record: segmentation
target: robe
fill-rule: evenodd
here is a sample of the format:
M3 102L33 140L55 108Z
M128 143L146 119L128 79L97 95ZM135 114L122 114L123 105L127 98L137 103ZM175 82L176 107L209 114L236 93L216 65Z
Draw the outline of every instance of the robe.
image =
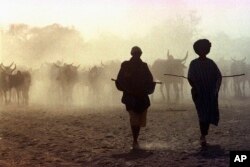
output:
M132 110L136 112L142 112L146 110L150 105L150 101L148 95L154 92L155 87L155 83L153 81L153 77L146 63L143 62L140 58L136 57L132 57L129 61L126 61L121 64L121 67L117 77L116 84L117 89L121 91L123 91L122 101L126 106L126 110L128 111Z
M188 72L188 80L192 88L191 90L192 98L194 102L200 122L209 123L213 124L217 126L219 121L218 95L221 83L222 77L221 73L214 61L208 58L203 59L199 58L198 58L191 61Z

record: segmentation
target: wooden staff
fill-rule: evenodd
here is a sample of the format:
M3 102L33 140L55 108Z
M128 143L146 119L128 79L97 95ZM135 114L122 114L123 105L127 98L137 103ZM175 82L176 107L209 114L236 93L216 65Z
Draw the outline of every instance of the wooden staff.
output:
M187 79L187 77L178 75L170 74L165 74L163 75L169 76L178 77Z
M230 75L226 75L221 77L227 78L225 77L235 77L244 76L245 74L244 73L242 74Z
M154 83L158 84L162 84L162 82L160 82L154 81ZM116 79L111 78L112 81L116 81Z
M244 74L229 75L222 76L223 78L236 77L243 76L246 74L242 73ZM176 77L183 78L187 79L187 77L173 74L165 74L163 75Z

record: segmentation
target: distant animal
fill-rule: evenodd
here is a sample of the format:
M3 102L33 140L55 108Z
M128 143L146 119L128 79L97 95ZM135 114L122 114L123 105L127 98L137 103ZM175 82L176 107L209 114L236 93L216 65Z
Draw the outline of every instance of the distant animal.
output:
M57 64L53 64L54 67L58 69L57 75L55 77L57 78L55 78L61 91L62 99L64 103L69 103L69 104L73 102L73 96L72 98L73 92L73 90L75 85L78 81L78 69L80 65L76 66L72 64L67 64L65 63L61 66Z
M13 63L9 66L4 66L2 63L0 66L1 70L0 81L1 89L3 93L5 101L5 103L10 103L12 99L13 101L16 97L18 105L21 102L27 105L29 102L29 91L31 83L31 76L29 71L26 71L22 72L18 70L16 74L13 74L13 73L16 69L16 64L14 68L11 68L13 64ZM7 98L7 92L9 92L9 98ZM14 89L14 92L12 92L12 89Z
M240 97L244 97L246 96L245 91L245 86L247 79L246 77L234 77L233 80L234 93L235 97L239 98ZM231 71L232 74L244 73L245 72L247 68L245 60L247 59L245 58L244 58L240 60L236 60L232 58Z
M103 80L105 76L104 72L104 68L102 64L101 66L93 66L93 67L89 69L88 75L89 87L90 95L96 99L96 100L100 100L101 92L101 91L104 87L104 83Z
M9 103L11 99L11 91L10 82L10 78L9 76L15 71L16 67L16 65L13 69L12 67L14 63L13 62L8 66L4 66L1 62L0 67L0 89L2 93L4 102L5 102L5 104ZM9 93L9 97L8 95Z
M221 85L221 89L222 97L228 97L230 96L232 91L231 91L230 87L233 80L232 78L223 78ZM220 58L220 60L218 62L219 69L220 69L222 74L225 75L230 75L231 73L230 69L231 63L231 61L229 60L223 59L225 58Z
M175 102L177 102L180 100L180 96L182 99L184 96L183 90L184 80L183 78L179 78L171 76L164 76L164 74L173 74L183 76L187 67L186 68L185 63L188 57L188 51L183 59L176 59L171 55L169 54L169 50L167 56L169 58L165 59L157 59L153 64L151 68L153 74L155 78L156 79L162 81L163 84L160 85L160 90L162 97L163 101L164 100L166 99L164 94L163 87L164 85L166 89L167 99L167 101L170 102L170 88L171 84L173 86L173 90L175 94Z

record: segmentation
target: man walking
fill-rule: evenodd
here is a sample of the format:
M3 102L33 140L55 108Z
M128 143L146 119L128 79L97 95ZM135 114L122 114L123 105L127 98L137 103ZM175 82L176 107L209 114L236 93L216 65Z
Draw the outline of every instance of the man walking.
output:
M206 135L208 135L209 125L213 124L217 126L219 121L218 96L222 78L221 73L214 61L206 57L209 52L210 52L211 44L208 39L200 39L194 43L193 47L195 52L199 57L191 61L189 68L188 75L188 80L192 88L191 91L193 100L195 104L197 112L199 119L200 130L201 132L200 143L202 147L206 146Z
M138 46L134 46L131 51L132 58L128 61L124 61L121 65L121 67L117 77L116 84L118 90L123 91L122 102L126 105L126 109L129 113L130 119L130 123L133 136L133 149L139 149L138 137L140 132L140 128L146 126L146 122L147 110L150 105L150 101L148 95L153 93L155 86L152 75L146 63L141 60L142 50Z

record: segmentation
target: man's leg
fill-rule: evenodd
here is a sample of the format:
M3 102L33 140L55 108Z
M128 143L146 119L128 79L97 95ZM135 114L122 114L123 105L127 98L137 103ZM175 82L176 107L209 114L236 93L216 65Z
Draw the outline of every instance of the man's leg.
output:
M201 135L200 140L201 144L200 142L201 146L206 146L207 142L206 144L206 135L208 135L209 125L209 123L203 122L199 122Z
M133 148L135 149L139 148L139 146L138 139L141 127L145 127L146 125L147 110L143 111L145 112L140 113L132 111L129 111L130 115L130 124L133 136Z
M138 138L140 131L140 127L139 126L135 126L131 125L131 128L133 136L133 146L134 148L139 146L138 142Z

